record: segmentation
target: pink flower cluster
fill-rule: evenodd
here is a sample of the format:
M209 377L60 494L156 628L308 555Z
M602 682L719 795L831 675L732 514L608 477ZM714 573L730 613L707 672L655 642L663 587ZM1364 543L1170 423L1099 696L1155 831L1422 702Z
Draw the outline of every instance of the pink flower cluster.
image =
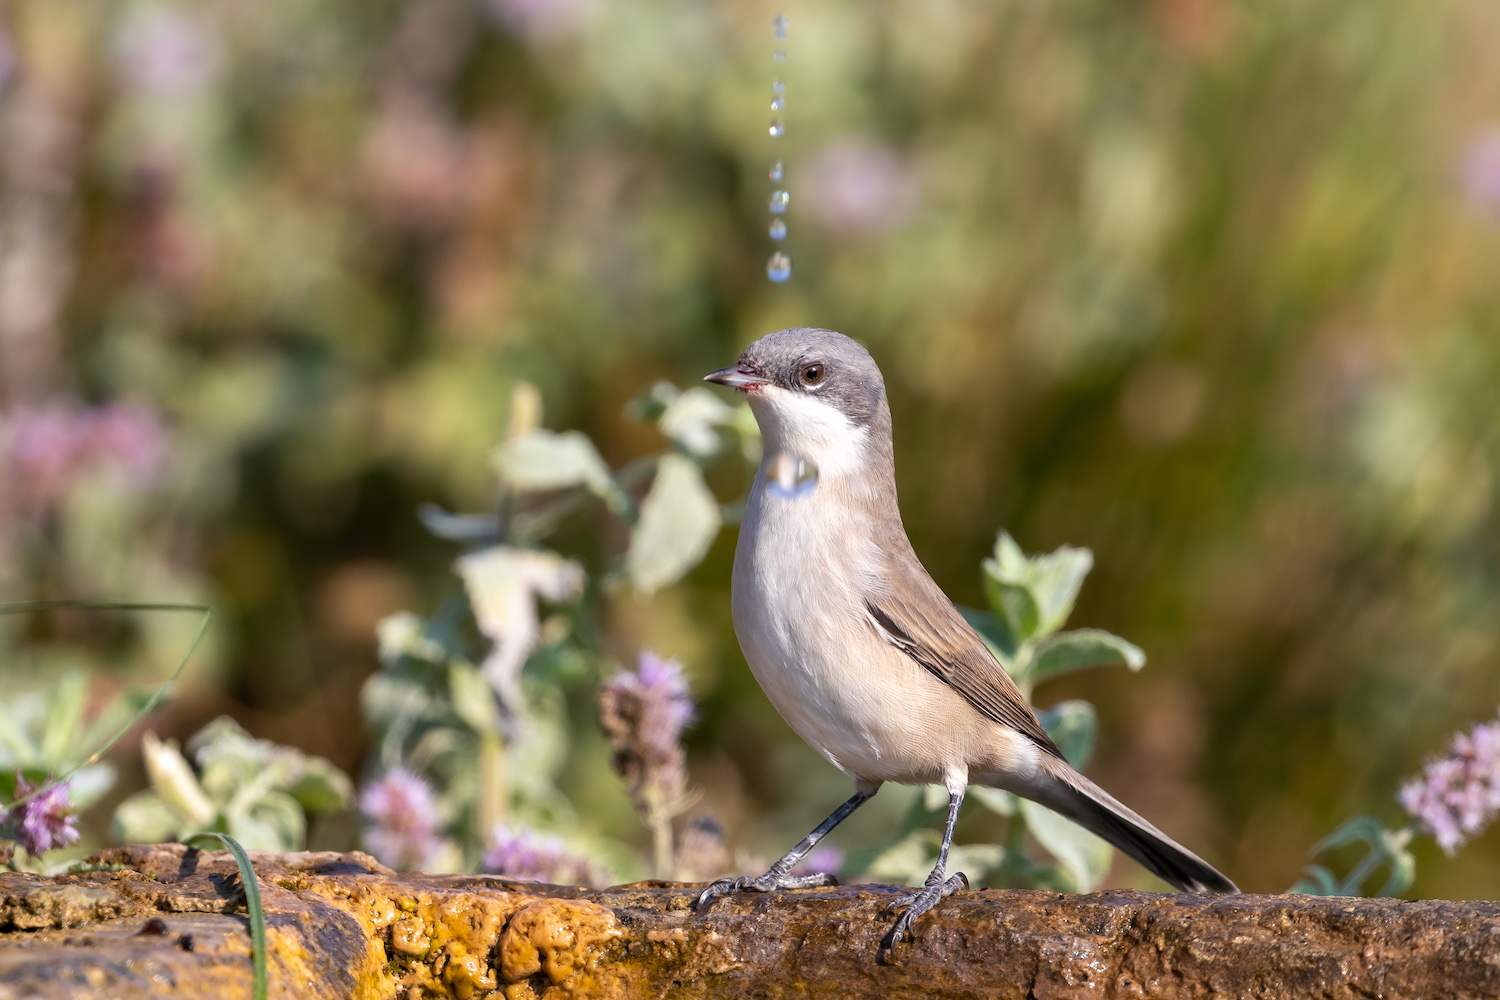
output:
M0 457L21 499L33 506L50 506L60 501L80 473L102 470L130 489L143 490L155 483L165 468L169 452L165 430L157 413L139 404L123 403L94 408L64 404L14 410L1 424Z
M1469 839L1483 831L1500 813L1500 721L1477 725L1471 732L1454 734L1450 756L1432 759L1426 765L1422 776L1411 780L1400 788L1398 799L1407 812L1429 833L1450 857Z
M522 828L512 829L501 825L494 830L482 862L482 871L517 879L563 885L608 885L610 880L608 873L595 868L589 860L569 852L560 839Z
M416 870L429 863L439 848L437 803L432 789L423 779L402 768L393 768L365 789L360 798L360 810L371 822L363 834L364 845L381 862L399 870Z
M1459 165L1459 178L1465 192L1474 203L1492 213L1500 213L1500 128L1492 127L1477 134L1471 139L1463 153Z
M693 720L694 708L681 664L674 660L664 660L649 651L640 654L636 672L620 671L604 685L602 695L615 705L623 708L629 722L617 727L606 727L611 736L617 738L617 749L623 744L650 765L669 766L682 754L679 745L683 729Z
M68 788L65 782L48 786L39 794L6 812L3 825L6 835L14 839L32 856L39 856L47 851L74 843L80 838L76 813L68 797ZM16 795L18 799L36 792L42 786L31 783L17 774Z

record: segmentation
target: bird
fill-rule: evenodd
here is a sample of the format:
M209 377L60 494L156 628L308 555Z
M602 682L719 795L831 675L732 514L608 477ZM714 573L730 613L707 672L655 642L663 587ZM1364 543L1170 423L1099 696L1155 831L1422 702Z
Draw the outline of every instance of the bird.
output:
M914 922L969 881L946 870L955 824L969 784L1001 789L1031 799L1092 831L1181 891L1238 893L1232 881L1074 769L1051 739L1015 683L921 564L903 527L896 490L891 416L882 371L858 341L830 329L798 327L767 334L747 347L735 365L709 373L704 379L743 392L760 429L764 447L741 523L732 572L731 601L735 632L750 669L769 700L794 731L829 762L854 779L855 793L762 875L718 879L694 901L700 910L729 893L837 885L829 874L792 875L791 871L828 833L888 783L943 786L948 793L948 812L936 865L920 889L896 897L888 911L901 910L881 945L883 955L914 935Z

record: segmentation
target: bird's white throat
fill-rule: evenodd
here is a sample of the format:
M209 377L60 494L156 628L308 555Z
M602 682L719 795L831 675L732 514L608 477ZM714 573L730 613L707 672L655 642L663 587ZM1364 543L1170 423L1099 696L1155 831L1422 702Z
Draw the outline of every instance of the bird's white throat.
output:
M777 481L789 475L793 481L806 479L806 474L797 475L796 460L812 465L814 478L840 477L857 473L866 466L869 433L866 427L856 425L836 407L812 394L767 385L749 394L749 401L762 433L766 455L770 464L769 477ZM780 463L793 462L791 469Z

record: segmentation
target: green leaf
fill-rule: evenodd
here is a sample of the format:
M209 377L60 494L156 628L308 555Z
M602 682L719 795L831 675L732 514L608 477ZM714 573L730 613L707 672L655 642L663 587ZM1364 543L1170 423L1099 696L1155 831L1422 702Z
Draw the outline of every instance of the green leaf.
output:
M1140 648L1119 637L1102 630L1089 628L1057 633L1049 636L1037 645L1026 673L1026 679L1032 686L1048 679L1082 669L1101 666L1123 665L1134 671L1142 669L1145 662L1145 654Z
M493 690L480 670L467 663L455 662L449 667L449 691L454 712L476 735L498 732L500 720Z
M1106 842L1066 818L1030 800L1020 799L1019 803L1028 828L1037 841L1057 859L1062 870L1076 892L1090 892L1105 877L1113 859L1113 848Z
M1015 582L1024 581L1030 574L1030 561L1016 542L1007 532L1002 530L998 535L992 558L995 565L995 572L998 577Z
M1019 644L1004 622L996 615L990 612L961 606L956 606L959 612L984 641L991 652L1007 671L1013 673L1014 660Z
M68 784L68 797L76 811L83 812L99 800L114 786L117 776L115 767L107 763L98 763L84 768L74 773Z
M1332 871L1324 866L1312 864L1304 867L1303 876L1288 891L1295 894L1304 894L1322 896L1335 896L1341 894L1338 882Z
M300 850L305 845L306 822L305 814L297 801L286 792L270 791L258 797L245 812L226 815L228 832L237 836L250 848L284 852Z
M217 839L233 856L239 871L250 923L253 976L252 994L253 1000L266 1000L268 989L267 951L265 917L257 876L247 852L232 836L217 832L200 834L189 839L189 843L209 838Z
M1003 867L1007 859L1006 849L1000 844L975 844L953 845L950 849L947 870L948 876L962 871L972 882L976 884L984 879L987 873Z
M1018 646L1035 637L1040 624L1040 613L1037 600L1025 583L1003 581L988 572L991 565L990 561L986 561L986 595L1005 630L1016 639Z
M1050 634L1062 626L1071 613L1083 581L1092 568L1093 558L1089 549L1061 546L1051 554L1031 558L1032 589L1039 602L1041 611L1041 634Z
M352 783L348 776L329 761L320 757L305 757L301 777L287 790L304 811L311 813L328 813L341 811L350 807L354 800L354 791Z
M57 766L66 763L66 757L78 746L80 733L83 727L84 713L87 697L87 676L81 669L67 673L54 684L48 694L41 739L42 756L48 765Z
M545 429L538 429L505 441L493 452L493 461L502 480L510 487L520 490L542 491L584 486L601 495L612 487L609 469L588 437L579 431L555 432Z
M1007 817L1014 816L1018 808L1018 800L1016 796L1006 791L979 786L971 786L967 792L967 797L972 798L996 814Z
M113 840L123 843L153 844L167 842L178 836L183 830L183 818L154 791L147 790L130 796L117 806L112 820L111 835Z
M1083 700L1067 700L1037 713L1040 722L1071 765L1082 772L1089 760L1097 737L1097 714L1092 704Z
M1034 637L1041 621L1040 603L1037 596L1031 589L1032 576L1031 565L1014 541L1007 533L1002 531L998 537L993 558L984 560L982 567L987 599L1006 632L1012 637L1017 647Z
M1376 895L1383 896L1397 895L1410 887L1415 875L1415 859L1408 848L1414 832L1410 826L1391 831L1374 816L1361 815L1351 818L1313 847L1311 854L1315 855L1354 843L1366 843L1369 848L1365 856L1340 880L1333 884L1334 891L1326 893L1319 891L1313 894L1345 895L1355 896L1364 894L1363 885L1383 863L1390 867L1388 878ZM1291 891L1299 891L1300 882ZM1309 866L1309 870L1322 866Z
M120 726L132 724L149 700L150 695L143 691L127 690L119 694L108 702L90 722L78 745L83 748L98 746L112 733L118 730Z
M707 458L717 453L723 446L724 441L717 428L732 424L734 417L734 410L706 388L694 387L680 393L667 406L657 422L661 431L687 453L698 458Z
M1009 534L1003 531L998 536L993 556L983 563L987 594L993 607L1020 641L1051 634L1065 622L1072 609L1083 580L1092 567L1092 554L1086 549L1064 546L1047 555L1027 557Z
M11 758L3 763L15 766L28 766L39 759L41 755L39 750L22 727L17 725L11 717L10 707L14 703L8 703L0 713L0 744Z
M940 840L937 832L928 828L913 831L880 853L867 867L865 874L878 879L896 880L904 884L920 884L934 865Z
M628 577L638 593L649 594L677 581L703 558L718 532L721 524L718 504L704 482L699 466L681 455L670 454L662 457L652 489L642 504L639 519L632 529L630 547L625 560Z

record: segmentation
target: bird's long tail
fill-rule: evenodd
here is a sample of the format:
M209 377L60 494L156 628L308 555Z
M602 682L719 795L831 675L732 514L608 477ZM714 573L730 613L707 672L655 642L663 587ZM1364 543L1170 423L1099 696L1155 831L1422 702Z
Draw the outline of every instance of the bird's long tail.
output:
M1076 822L1106 840L1160 877L1183 891L1235 893L1239 891L1232 881L1061 760L1045 758L1039 762L1042 774L1021 793Z

